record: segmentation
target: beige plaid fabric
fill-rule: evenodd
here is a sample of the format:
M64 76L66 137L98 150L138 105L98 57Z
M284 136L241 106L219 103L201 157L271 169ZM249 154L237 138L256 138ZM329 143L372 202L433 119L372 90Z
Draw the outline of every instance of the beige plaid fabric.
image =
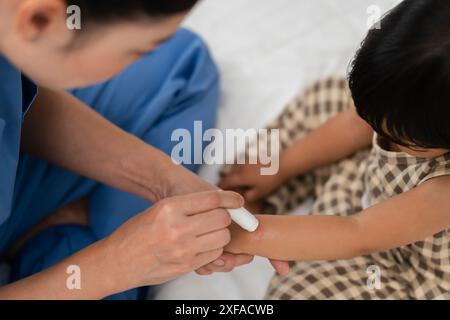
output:
M445 230L440 233L415 244L381 253L348 260L332 261L302 262L292 263L292 273L288 277L274 276L270 284L267 295L267 299L450 299L450 243L449 230ZM450 154L434 159L419 159L403 153L388 152L383 147L383 141L375 137L372 150L362 151L329 167L292 179L267 199L267 206L275 213L285 213L298 205L309 196L316 198L311 214L348 215L361 211L364 207L373 205L391 197L409 190L434 177L450 174ZM285 148L338 113L354 106L345 78L333 77L317 82L289 104L282 114L269 128L279 128L281 132L281 145ZM370 268L375 266L380 271L381 288L372 288L367 284L371 274Z

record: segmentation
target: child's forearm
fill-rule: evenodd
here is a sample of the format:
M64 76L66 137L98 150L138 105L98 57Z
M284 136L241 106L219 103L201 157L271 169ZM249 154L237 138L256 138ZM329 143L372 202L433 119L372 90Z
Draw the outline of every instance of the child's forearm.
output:
M283 260L335 260L349 258L387 250L407 245L424 239L437 233L450 228L450 198L445 190L450 190L450 176L432 179L413 189L367 209L360 213L345 217L331 216L256 216L260 221L260 226L256 233L249 233L235 226L232 227L232 241L226 250L232 253L245 253L264 256L269 258Z
M361 253L357 240L358 228L356 221L348 217L326 216L269 216L263 215L257 217L260 221L260 226L255 233L249 233L241 229L235 225L232 226L232 241L226 250L230 252L238 254L243 253L267 257L273 259L288 261L301 260L305 261L320 260L332 260L349 258L363 254Z
M373 131L364 120L357 115L356 110L353 108L339 114L314 131L298 141L282 153L280 161L280 174L286 178L290 178L317 168L325 166L347 157L358 151L370 146L373 135Z

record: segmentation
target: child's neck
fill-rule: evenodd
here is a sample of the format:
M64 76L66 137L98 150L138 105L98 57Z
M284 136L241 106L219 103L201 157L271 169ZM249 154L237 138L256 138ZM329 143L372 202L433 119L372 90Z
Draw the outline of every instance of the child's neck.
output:
M388 144L389 151L398 152L403 152L415 157L426 158L436 158L444 155L449 152L450 152L450 150L444 149L413 149L401 146L394 143L388 143L387 146Z

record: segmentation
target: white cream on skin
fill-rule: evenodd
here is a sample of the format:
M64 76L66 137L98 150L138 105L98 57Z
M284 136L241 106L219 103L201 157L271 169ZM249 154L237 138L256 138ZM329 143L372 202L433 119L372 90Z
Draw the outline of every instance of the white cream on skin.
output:
M259 223L258 219L252 214L247 210L245 208L241 208L239 209L228 209L228 211L233 221L245 230L249 232L254 232L258 229Z

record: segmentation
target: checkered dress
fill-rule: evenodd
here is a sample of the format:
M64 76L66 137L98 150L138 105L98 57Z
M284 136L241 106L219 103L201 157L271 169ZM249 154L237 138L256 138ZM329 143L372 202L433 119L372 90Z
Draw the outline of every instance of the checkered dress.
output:
M335 261L299 262L293 263L291 273L288 277L274 276L270 284L267 295L267 299L450 299L450 241L449 230L445 230L420 242L393 250L352 259ZM288 182L266 200L267 207L274 213L284 213L296 207L307 198L311 196L315 198L312 214L349 215L411 189L432 178L450 174L450 154L434 159L416 158L404 153L388 152L383 146L383 141L375 137L372 150L364 150L335 164L295 178ZM353 101L345 79L335 77L319 81L290 103L282 114L269 128L280 128L282 148L286 148L298 139L319 126L338 113L353 107ZM375 281L379 272L380 282Z

